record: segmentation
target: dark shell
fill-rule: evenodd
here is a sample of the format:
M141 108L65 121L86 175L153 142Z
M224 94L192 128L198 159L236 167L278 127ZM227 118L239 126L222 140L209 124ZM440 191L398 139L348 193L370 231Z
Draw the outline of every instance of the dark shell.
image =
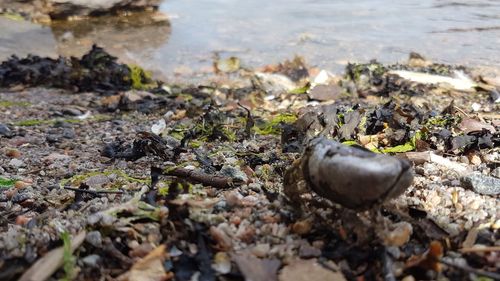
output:
M302 168L306 182L317 194L351 209L368 209L374 205L402 194L411 184L413 180L412 170L409 161L387 155L374 153L363 148L345 145L325 138L317 138L309 144L302 160Z

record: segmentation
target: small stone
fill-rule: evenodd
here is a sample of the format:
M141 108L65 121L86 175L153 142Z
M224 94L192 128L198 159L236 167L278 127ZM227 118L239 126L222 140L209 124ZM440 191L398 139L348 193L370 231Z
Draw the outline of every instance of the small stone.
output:
M67 128L63 130L62 137L68 139L73 139L77 136L76 135L74 130L70 128Z
M500 167L495 168L491 173L491 176L498 178L500 178Z
M85 239L88 243L97 248L100 248L102 245L102 237L100 232L98 231L92 231L87 234Z
M21 156L21 154L19 150L15 149L8 149L6 152L6 156L12 158L20 158Z
M231 260L227 253L223 252L220 252L216 253L213 260L215 262L212 264L212 268L216 271L221 274L226 274L230 272L231 270Z
M307 258L320 257L321 255L321 250L308 244L303 244L299 249L299 256L302 258Z
M24 165L24 162L18 159L15 158L13 159L9 162L9 165L13 167L18 168Z
M16 181L14 185L16 189L22 189L28 187L30 184L28 182L22 181Z
M243 182L247 182L248 180L248 178L246 174L238 168L233 166L228 166L226 165L221 168L220 173L223 176L229 177L236 181Z
M399 247L405 245L409 240L412 233L413 229L410 223L404 222L399 222L390 227L393 229L385 233L382 233L383 237L384 243L387 246L392 246Z
M82 111L79 110L75 108L65 108L67 109L63 109L62 112L64 115L77 116L83 115Z
M0 136L11 137L15 134L5 125L0 123Z
M232 240L224 231L217 227L213 226L209 229L211 236L221 249L226 250L227 250L231 249L232 245Z
M257 257L262 258L266 257L269 253L271 248L269 243L263 243L262 244L258 244L252 248L251 253Z
M87 256L81 259L81 260L86 266L93 267L98 267L99 263L99 262L101 258L99 255L93 254L88 256Z
M295 222L292 226L292 231L297 234L302 235L308 234L311 230L312 228L312 224L310 220L303 220L301 221Z
M341 94L343 90L340 86L334 84L332 85L318 85L314 87L309 91L308 95L310 99L312 99L322 101L329 101L337 99Z
M464 188L468 188L480 194L489 195L496 195L500 194L500 179L493 177L484 175L478 172L476 172L461 178L461 183Z
M232 208L233 207L240 205L241 201L241 200L243 197L239 192L235 191L231 191L231 192L226 193L225 197L227 205Z

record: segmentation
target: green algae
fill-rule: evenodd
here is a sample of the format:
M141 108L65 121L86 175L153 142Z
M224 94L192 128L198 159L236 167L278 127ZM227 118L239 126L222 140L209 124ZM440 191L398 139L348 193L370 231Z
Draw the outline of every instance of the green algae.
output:
M254 126L253 128L256 133L262 135L279 135L281 132L281 127L280 129L281 124L290 124L296 121L298 117L294 114L290 113L281 113L283 114L279 114L268 121L263 123L264 124Z
M142 179L133 177L125 173L124 171L116 169L112 170L100 171L94 171L88 172L83 174L75 175L69 178L61 180L59 185L61 189L68 184L72 186L78 186L82 183L87 179L91 177L100 175L107 176L114 174L119 177L111 187L111 189L117 189L127 183L132 183L130 182L145 184L150 184L150 179Z
M18 107L26 107L31 106L31 103L27 102L18 102L10 101L0 100L0 108Z
M156 87L157 86L155 82L153 81L151 72L147 71L140 67L136 65L128 65L128 67L130 71L130 79L132 83L132 88L138 90L148 90Z

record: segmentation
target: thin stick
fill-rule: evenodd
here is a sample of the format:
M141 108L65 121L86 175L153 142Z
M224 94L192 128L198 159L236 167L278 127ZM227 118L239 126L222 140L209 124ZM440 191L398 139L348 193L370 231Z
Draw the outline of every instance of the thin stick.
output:
M76 188L68 187L64 187L64 189L69 190L76 192L79 192L91 194L95 196L97 196L100 194L121 194L125 193L122 191L118 191L102 190L89 190Z
M238 182L233 182L233 179L227 177L205 174L207 173L199 172L194 170L190 170L182 168L173 168L175 169L167 170L163 174L170 176L174 176L187 179L187 180L218 188L229 188L239 184Z
M495 273L473 268L468 266L464 266L452 263L441 259L440 262L451 267L457 268L457 269L483 276L490 278L492 278L494 280L500 280L500 274Z
M487 247L477 247L463 248L459 250L459 251L463 253L478 252L491 252L500 251L500 246L491 246Z

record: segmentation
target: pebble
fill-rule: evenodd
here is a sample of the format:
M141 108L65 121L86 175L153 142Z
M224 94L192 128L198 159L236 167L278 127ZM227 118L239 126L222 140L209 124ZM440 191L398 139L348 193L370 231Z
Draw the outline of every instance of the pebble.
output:
M18 159L14 158L9 162L9 165L13 167L18 168L24 165L24 162Z
M6 156L10 158L20 158L21 156L21 154L19 150L15 149L10 149L6 151Z
M220 173L222 176L226 176L231 178L237 181L246 182L248 181L248 178L246 174L238 168L233 166L228 166L226 165L221 168Z
M102 237L100 232L98 231L92 231L87 234L85 239L88 243L97 248L100 248L102 245Z
M88 256L87 256L81 259L81 260L86 266L93 267L97 267L99 262L101 258L99 255L93 254Z
M0 123L0 136L11 137L15 134L5 125Z
M489 195L496 195L500 194L500 179L493 177L484 175L478 172L476 172L469 175L462 177L461 180L462 186L480 194Z
M82 111L79 110L75 108L66 108L62 110L62 112L64 115L79 116L83 114Z
M251 251L253 255L257 256L255 257L263 258L267 256L271 249L270 244L266 243L260 243L262 244L257 244L257 245L253 247Z
M321 256L321 250L315 247L313 247L307 244L303 244L299 249L299 256L302 258L310 258L317 257Z
M500 167L495 168L491 173L491 176L498 178L500 178Z
M311 230L312 228L312 224L310 220L301 220L303 221L298 221L293 224L292 227L292 231L297 234L302 235L308 234Z

